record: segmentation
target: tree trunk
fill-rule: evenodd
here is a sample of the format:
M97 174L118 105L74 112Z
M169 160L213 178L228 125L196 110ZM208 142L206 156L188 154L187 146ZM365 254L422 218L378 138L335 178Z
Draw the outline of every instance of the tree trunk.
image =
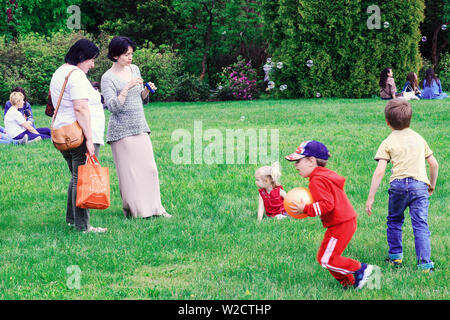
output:
M441 29L441 25L440 25L435 28L433 35L432 43L431 60L434 69L436 70L437 66L438 68L440 54L445 47L446 47L448 43L447 39L446 38L440 47L438 47L438 35Z
M212 6L210 10L205 5L205 9L206 9L209 15L209 22L207 32L205 36L205 49L202 60L202 72L200 76L200 81L201 79L202 81L206 74L208 54L211 44L211 39L212 29L214 17L213 11L215 3L215 1L212 1Z

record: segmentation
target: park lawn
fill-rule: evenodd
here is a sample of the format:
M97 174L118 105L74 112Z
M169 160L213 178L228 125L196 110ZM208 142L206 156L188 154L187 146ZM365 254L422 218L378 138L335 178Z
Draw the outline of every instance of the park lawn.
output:
M123 217L117 179L110 146L106 145L100 152L100 163L110 168L111 186L111 205L107 210L91 210L91 224L109 228L108 233L101 235L78 233L65 225L66 188L70 177L65 161L49 140L25 146L0 146L0 299L308 299L449 299L448 253L449 193L450 118L449 113L450 101L413 101L413 118L411 127L426 139L440 164L439 176L435 194L431 198L429 214L433 260L437 271L430 275L417 270L411 222L407 213L404 228L404 268L392 269L383 262L387 255L386 228L387 196L389 168L377 194L372 217L365 215L364 207L373 171L376 165L373 157L380 143L390 132L384 121L384 102L377 99L304 99L298 100L192 103L152 103L145 108L160 178L163 205L174 217L170 219L129 220ZM332 154L328 167L347 178L346 191L359 216L357 230L344 255L381 267L381 286L358 291L342 289L336 280L318 264L315 257L325 231L318 218L256 221L258 192L254 182L254 172L259 164L245 164L175 164L171 159L171 153L177 142L170 139L175 129L185 129L193 134L194 121L202 120L203 130L217 129L225 136L226 129L279 129L279 157L282 168L282 184L286 190L299 186L306 187L308 182L297 174L292 163L283 160L283 156L294 151L303 140L314 139L324 142ZM33 108L38 126L50 126L42 106ZM68 266L79 266L80 289L73 288L73 273L67 272Z

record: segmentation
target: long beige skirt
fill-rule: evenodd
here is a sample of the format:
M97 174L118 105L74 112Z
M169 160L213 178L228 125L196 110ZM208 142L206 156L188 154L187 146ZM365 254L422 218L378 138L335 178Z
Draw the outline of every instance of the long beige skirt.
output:
M125 216L130 217L147 217L160 215L166 212L161 202L160 193L160 186L158 176L158 172L154 157L152 145L149 135L146 132L141 134L127 137L111 143L111 147L118 177L120 192L123 204L123 211Z

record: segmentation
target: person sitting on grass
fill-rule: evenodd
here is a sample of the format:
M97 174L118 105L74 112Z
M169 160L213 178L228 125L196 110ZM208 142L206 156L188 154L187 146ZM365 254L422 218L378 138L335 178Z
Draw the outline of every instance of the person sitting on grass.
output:
M33 116L32 109L30 104L27 100L27 96L24 89L21 87L17 87L12 90L12 92L20 92L23 94L24 98L24 103L23 107L19 108L18 110L24 117L26 121L30 121L32 124L34 128L35 126L35 121ZM4 116L5 118L6 114L12 105L10 100L5 103L4 112Z
M284 207L284 199L286 194L280 182L281 173L279 163L275 162L272 166L265 166L257 169L255 173L256 183L259 193L259 202L257 219L261 221L265 212L268 217L274 217L278 219L282 219L287 217L287 213Z
M28 141L28 135L24 135L24 137L23 138L19 140L15 140L10 137L6 132L4 128L0 126L0 144L26 144Z
M383 178L388 162L392 161L392 167L390 181L387 223L387 239L389 250L386 262L396 267L401 267L403 258L402 235L402 227L404 220L404 212L408 206L415 240L415 245L418 268L426 272L434 271L434 265L431 259L430 234L428 223L428 217L429 197L434 193L438 172L438 164L425 140L417 133L409 128L412 115L411 105L406 100L396 100L388 102L385 108L385 119L392 132L380 145L374 159L379 162L374 172L366 205L366 213L371 217L375 194ZM425 161L430 165L430 180L428 179Z
M422 99L444 99L448 97L448 94L442 91L441 81L440 80L435 74L434 70L431 68L426 71L426 75L424 79L422 85L423 83Z
M409 92L413 92L417 98L421 99L421 92L419 88L418 79L417 75L413 72L409 72L406 78L406 82L402 90L402 93Z
M393 73L392 68L388 67L388 68L383 69L380 74L379 87L380 85L380 95L381 99L385 100L389 100L394 99L402 95L401 94L396 92L397 91L394 78L393 77Z
M24 95L20 92L12 92L10 96L10 100L12 107L8 111L5 116L5 128L9 135L15 140L21 140L27 134L29 142L35 142L44 139L51 139L50 128L34 128L31 121L27 121L18 109L23 107L24 103Z
M356 289L361 289L367 285L373 274L378 267L364 263L342 256L357 228L357 215L344 190L345 178L325 167L329 157L329 152L325 145L319 141L310 140L302 143L295 152L285 157L289 161L295 161L295 167L302 178L309 178L309 189L315 202L307 205L303 200L296 201L290 206L294 214L306 213L310 217L319 217L326 231L321 245L317 254L317 260L322 267L326 268L337 281L346 289L352 286Z

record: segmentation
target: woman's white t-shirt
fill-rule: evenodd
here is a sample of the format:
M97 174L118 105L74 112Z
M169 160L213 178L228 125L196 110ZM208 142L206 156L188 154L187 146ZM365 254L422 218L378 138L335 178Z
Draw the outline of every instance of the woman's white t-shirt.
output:
M4 122L5 124L5 130L9 136L14 138L15 137L26 131L26 129L20 125L26 122L26 120L23 116L20 111L18 111L15 107L11 106L7 112L5 116Z
M71 124L76 121L75 112L73 106L73 100L87 99L90 108L91 118L92 135L93 143L104 145L104 140L105 118L100 93L94 89L83 71L77 67L72 65L63 65L56 70L52 77L50 88L52 103L56 107L63 84L67 75L71 70L76 69L70 76L63 95L58 113L53 124L53 128L59 128L63 126Z

